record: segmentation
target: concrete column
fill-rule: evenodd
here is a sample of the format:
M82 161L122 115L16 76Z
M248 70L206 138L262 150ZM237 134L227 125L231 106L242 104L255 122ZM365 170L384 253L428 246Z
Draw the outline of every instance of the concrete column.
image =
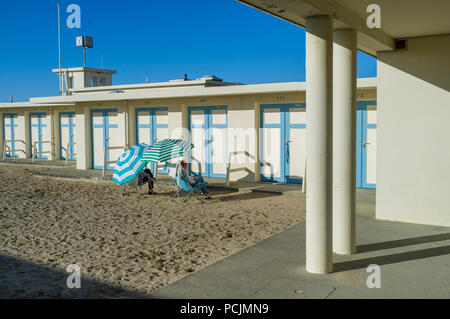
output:
M4 120L3 113L0 113L0 159L4 158L3 157L4 139L5 139L3 133L4 135Z
M356 189L356 91L357 81L356 64L357 38L356 31L351 29L334 30L333 83L333 155L334 159L333 166L333 251L339 254L353 254L356 250L356 220L355 211Z
M56 154L53 154L56 152L55 141L56 131L56 127L54 121L55 117L53 108L49 107L49 109L47 115L48 120L48 124L50 127L50 140L51 144L49 145L49 149L52 153L48 155L48 160L52 161L57 159Z
M256 158L254 168L255 173L255 177L254 182L261 182L261 156L260 151L261 153L260 145L261 141L261 137L264 133L261 127L261 123L260 114L261 104L257 101L255 102L254 103L254 116L256 144L255 145L255 156Z
M65 154L61 154L61 148L60 129L60 112L62 112L58 110L54 110L53 113L54 136L55 155L55 159L57 160L61 160L61 156L65 156ZM62 147L66 148L66 145Z
M91 151L91 137L90 112L89 108L76 105L76 116L75 121L76 125L75 132L75 142L76 140L75 150L77 161L76 165L77 169L82 170L87 170L92 168Z
M190 138L188 123L189 123L188 114L188 109L187 104L184 104L184 102L181 106L181 121L183 130L182 137L185 140L189 140Z
M130 104L128 101L129 126L129 140L130 146L136 145L137 144L136 127L136 109L134 105Z
M332 20L330 16L315 16L306 19L306 78L307 132L307 175L306 224L306 268L308 272L321 274L332 272L332 173L333 147L332 138L333 112L332 101L333 45Z
M168 118L169 138L174 139L180 139L189 140L188 126L187 109L187 104L181 104L178 106L173 106L169 107L168 114Z
M123 100L118 108L118 116L119 126L122 131L122 137L123 137L121 141L115 141L116 144L112 145L111 143L111 146L121 146L126 148L127 150L130 146L129 145L129 118L127 108L128 110L128 102Z
M23 119L25 136L24 138L25 144L25 157L27 158L31 158L32 154L31 155L31 150L33 146L31 142L31 122L30 111L24 111L23 115L24 121Z

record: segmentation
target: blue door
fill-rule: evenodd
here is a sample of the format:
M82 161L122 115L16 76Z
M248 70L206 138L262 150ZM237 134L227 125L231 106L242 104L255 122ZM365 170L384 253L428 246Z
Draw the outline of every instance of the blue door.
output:
M38 154L45 151L49 151L50 145L41 143L44 141L50 141L48 134L47 113L30 113L30 137L31 143L30 147L31 151L31 156L38 159L48 159L48 157L43 154ZM36 143L36 148L37 154L34 154L34 147Z
M18 126L18 124L16 124L17 120L17 114L4 114L3 121L3 139L4 141L8 141L15 140L15 135L16 137L15 131ZM15 153L16 146L16 142L8 142L7 145L8 146L6 155L8 157L18 157L18 154ZM8 152L9 149L10 152Z
M168 108L143 108L139 109L136 109L136 137L137 143L144 143L148 145L152 145L157 142L168 138Z
M74 139L75 117L75 112L61 112L60 115L60 156L61 160L66 160L66 154L74 154L75 152L74 150L75 148L73 144L69 144L68 150L66 146L70 143L74 143ZM76 156L69 156L69 160L76 160Z
M260 114L261 139L260 140L260 154L261 180L271 182L294 183L302 183L304 175L305 166L306 138L306 106L303 102L302 104L291 104L261 105Z
M228 117L227 106L207 106L205 107L189 107L188 116L191 141L194 145L192 153L191 171L195 174L207 177L226 178L228 147L227 131L228 125Z
M92 128L91 132L92 142L92 161L94 169L103 169L104 157L104 152L106 147L114 146L114 139L118 139L120 134L117 122L117 109L100 109L100 110L91 110L91 118ZM109 161L118 154L123 152L121 151L111 150L107 150L106 156L106 160ZM110 170L114 169L113 165L108 164L107 169Z
M356 186L359 188L363 188L376 189L376 143L377 115L376 101L359 101L357 105L357 174Z
M142 108L136 109L136 139L137 143L143 143L148 145L152 145L159 141L169 138L168 121L168 108L163 107L159 108ZM154 173L155 169L155 164L151 164L150 168ZM157 172L162 174L166 173L162 168Z

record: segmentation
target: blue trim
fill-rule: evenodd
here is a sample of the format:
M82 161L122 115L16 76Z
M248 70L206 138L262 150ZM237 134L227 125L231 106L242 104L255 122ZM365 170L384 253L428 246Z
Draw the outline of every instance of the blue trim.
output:
M75 112L60 112L59 115L59 120L60 128L59 132L60 150L60 159L62 160L66 160L66 159L63 155L62 135L62 128L69 128L69 143L73 143L74 141L74 127L76 127L75 123L74 125L74 120ZM69 123L67 124L61 124L61 121L62 115L66 115L68 118ZM73 154L74 152L74 145L71 145L70 148L69 153ZM70 155L69 160L76 160L76 156L71 156Z
M43 112L34 112L36 113L31 113L29 114L30 118L30 153L32 157L34 157L33 150L34 142L41 142L43 141L42 136L42 129L48 126L43 124L42 123L42 118L43 116L47 117L47 113ZM33 140L33 132L32 127L38 128L38 138L35 140ZM48 159L48 157L41 154L40 154L35 157L38 159ZM36 117L38 121L38 124L32 124L33 118L34 117ZM43 151L42 144L39 144L38 151L38 152L42 152Z
M284 170L285 168L285 148L283 147L284 143L285 135L285 128L284 130L285 123L285 119L283 111L283 105L260 105L260 127L262 131L260 141L260 163L261 181L268 182L285 182ZM268 176L264 175L265 168L264 161L264 128L276 128L280 129L280 177ZM277 109L280 114L280 123L276 124L264 124L264 111L268 109Z
M95 166L94 140L93 132L95 128L101 128L103 131L103 147L109 147L109 140L106 139L109 137L109 128L118 128L118 124L109 124L109 113L117 113L117 109L92 109L90 115L91 113L91 143L92 165L93 169L104 169L100 166ZM98 113L102 114L103 119L103 123L94 125L93 122L93 113ZM113 170L113 166L109 165L107 167L108 170ZM107 161L109 161L109 151L107 151Z
M290 110L294 108L306 108L306 103L296 103L294 104L269 104L261 105L260 110L260 127L263 131L264 128L280 128L280 176L278 177L264 175L264 132L261 132L260 145L260 172L261 180L267 182L297 183L302 184L303 179L290 178L290 153L289 144L286 144L286 140L290 139L290 128L299 129L306 129L307 125L306 124L290 124ZM280 124L264 124L264 109L278 109L280 113Z
M145 128L150 129L150 134L149 138L150 142L150 145L152 145L156 142L157 138L157 128L168 128L168 124L157 124L156 117L156 112L161 112L168 111L168 107L155 107L153 108L136 108L135 112L136 134L136 143L144 143L140 141L139 132L139 128ZM150 124L139 124L139 113L143 112L149 112L149 120ZM160 169L157 174L168 174L164 169ZM152 172L155 172L155 168L156 164L152 163L150 168Z
M356 187L358 188L362 188L362 143L363 139L362 128L362 117L363 119L362 111L362 107L363 106L358 103L357 112L357 132L356 141L357 145L356 154L357 158L356 159Z
M363 142L367 140L367 129L376 129L378 125L374 124L367 124L367 106L371 106L376 105L376 101L358 101L357 106L357 174L356 187L361 188L376 189L376 184L367 183L367 149L363 147Z
M16 113L6 113L4 114L3 115L3 141L7 140L6 139L5 134L5 129L6 127L10 128L10 132L11 140L15 140L15 128L20 126L14 123L14 119L17 118L18 114ZM11 153L8 153L10 154L5 156L9 157L18 157L19 155L15 153L15 142L11 142ZM10 119L9 124L6 124L6 119Z
M293 124L291 123L289 124L290 128L295 128L306 129L307 127L307 125L305 124Z
M192 142L192 128L203 128L205 132L204 139L204 155L205 163L203 163L205 166L205 177L226 178L226 174L214 174L214 170L212 160L212 146L210 142L212 137L212 128L219 128L226 129L226 139L225 146L226 144L225 157L226 157L225 161L228 161L228 106L224 105L220 105L218 106L192 106L188 107L188 126L190 134L191 144ZM212 111L216 110L225 110L226 124L212 124ZM192 125L191 118L191 111L204 111L204 125L196 124ZM202 176L202 172L196 173L192 172L192 165L190 165L190 169L191 173L195 175Z

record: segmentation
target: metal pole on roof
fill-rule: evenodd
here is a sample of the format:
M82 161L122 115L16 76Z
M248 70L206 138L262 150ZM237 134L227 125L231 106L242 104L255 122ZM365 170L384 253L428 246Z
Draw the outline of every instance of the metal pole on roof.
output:
M58 3L57 5L58 9L58 37L59 57L59 95L62 95L63 91L62 71L61 54L61 16L60 12L61 4Z
M86 48L84 45L83 50L83 67L86 67Z

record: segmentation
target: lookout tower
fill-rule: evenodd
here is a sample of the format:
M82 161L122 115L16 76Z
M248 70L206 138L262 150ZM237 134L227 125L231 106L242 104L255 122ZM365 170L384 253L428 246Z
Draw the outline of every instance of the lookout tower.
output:
M61 72L65 80L65 89L66 95L70 94L70 91L80 89L92 87L111 86L112 84L112 75L118 72L114 70L99 69L95 68L83 67L76 67L74 68L62 68ZM59 74L60 70L58 69L53 69L52 72Z

